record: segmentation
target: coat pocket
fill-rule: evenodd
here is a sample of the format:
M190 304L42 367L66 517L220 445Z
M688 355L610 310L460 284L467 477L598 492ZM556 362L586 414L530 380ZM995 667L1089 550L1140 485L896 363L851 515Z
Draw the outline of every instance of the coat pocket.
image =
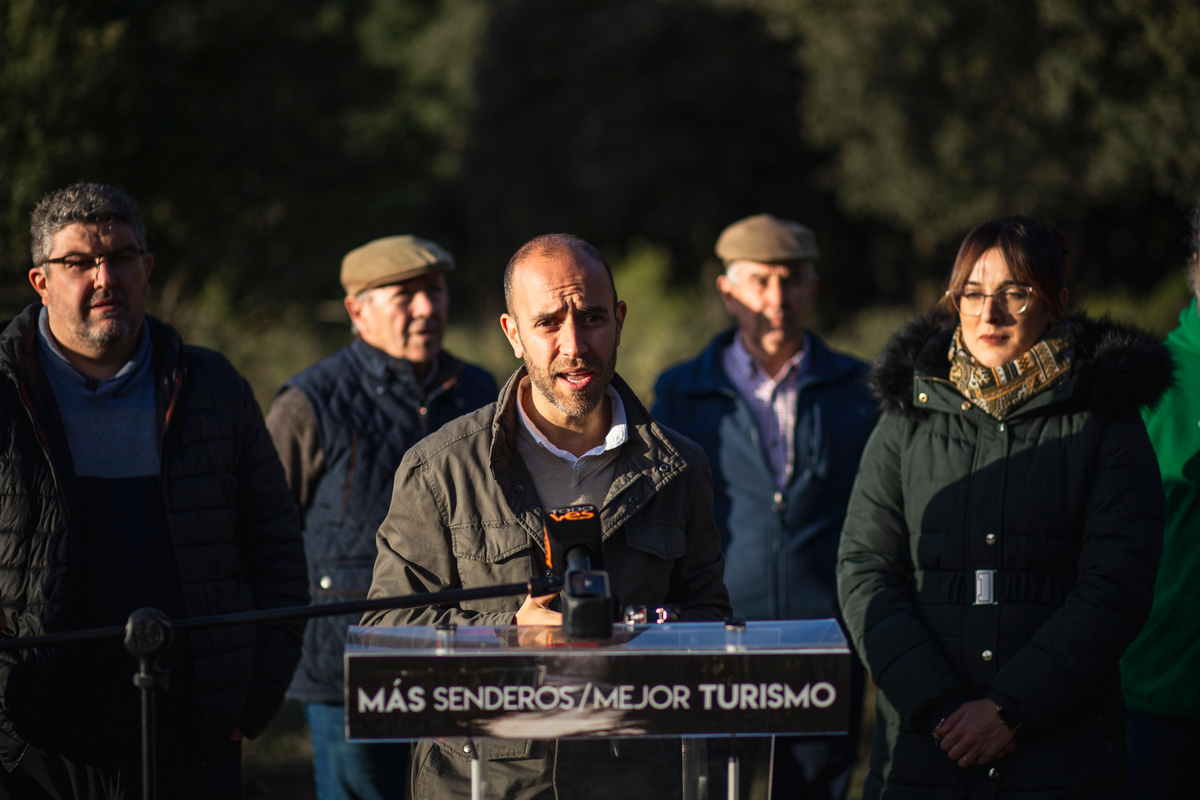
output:
M531 546L531 539L525 529L515 525L500 524L496 525L478 524L455 526L451 531L453 556L457 559L491 564L502 562Z
M473 756L473 749L477 747L481 748L481 756L488 761L499 761L538 758L545 756L545 742L541 741L510 739L481 739L477 740L455 737L449 737L438 740L438 744L445 752L462 761L469 761Z
M630 549L655 556L665 560L674 560L680 558L686 553L687 543L686 531L682 523L672 523L654 520L641 520L635 519L629 521L625 527L626 542Z

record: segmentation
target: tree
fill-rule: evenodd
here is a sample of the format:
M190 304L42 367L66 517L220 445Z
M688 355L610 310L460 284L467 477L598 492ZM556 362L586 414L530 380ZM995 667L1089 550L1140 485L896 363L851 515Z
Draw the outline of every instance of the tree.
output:
M772 22L779 37L796 42L806 84L800 121L809 144L834 152L823 180L850 214L875 217L910 232L919 256L952 243L979 220L1017 211L1047 216L1067 228L1102 277L1141 281L1161 275L1167 261L1179 259L1184 231L1182 210L1200 198L1200 7L1185 0L1020 0L1003 4L976 0L737 0L731 5L754 8Z
M799 85L788 47L770 40L757 16L739 10L719 11L703 4L636 0L588 0L567 4L554 0L513 0L497 5L480 52L475 91L477 101L470 116L461 194L467 210L467 238L479 269L497 270L522 241L552 230L572 231L603 247L620 250L636 235L668 244L683 275L694 276L707 258L722 227L740 216L765 210L811 219L830 212L830 203L806 186L806 171L816 156L802 145L794 117Z
M337 294L337 266L345 252L370 238L395 232L418 219L447 141L444 93L436 75L405 57L457 2L434 3L406 0L297 1L235 0L81 0L71 3L0 0L0 184L6 193L0 216L0 267L11 285L22 286L29 263L27 225L32 205L46 192L83 178L121 185L141 202L160 267L159 281L185 271L196 285L217 277L236 297L313 299ZM389 47L402 39L408 49Z

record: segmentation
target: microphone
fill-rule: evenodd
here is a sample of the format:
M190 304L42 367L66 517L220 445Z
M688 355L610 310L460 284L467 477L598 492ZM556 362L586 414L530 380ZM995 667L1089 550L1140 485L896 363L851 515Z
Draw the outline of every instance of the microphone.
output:
M614 606L608 575L603 570L602 534L599 515L595 506L588 504L545 511L543 528L547 566L553 574L565 576L561 595L564 633L568 640L584 640L607 639L612 636Z
M572 569L586 570L603 568L602 537L600 518L595 506L588 504L549 510L545 514L543 531L544 535L547 567L556 575L561 576Z

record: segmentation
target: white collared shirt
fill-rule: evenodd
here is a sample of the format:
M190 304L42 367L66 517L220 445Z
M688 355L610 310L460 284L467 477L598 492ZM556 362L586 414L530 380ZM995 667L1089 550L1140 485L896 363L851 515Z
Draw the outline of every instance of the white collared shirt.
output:
M528 387L526 381L522 380L517 390L517 408L520 420L537 443L551 453L565 461L577 470L583 466L584 459L600 455L620 447L626 442L628 437L626 412L619 394L610 384L607 388L605 396L610 402L611 416L611 426L603 444L597 446L577 457L573 454L557 447L547 439L526 414L523 407L523 396Z

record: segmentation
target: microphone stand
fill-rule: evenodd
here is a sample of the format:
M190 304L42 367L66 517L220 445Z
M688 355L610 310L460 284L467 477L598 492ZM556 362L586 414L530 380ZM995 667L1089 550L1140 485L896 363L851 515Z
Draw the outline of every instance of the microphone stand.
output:
M470 589L458 589L368 600L252 611L183 619L173 622L160 610L143 607L131 613L125 626L112 626L22 638L0 637L0 651L23 648L44 647L92 641L123 636L125 648L138 660L138 669L133 678L134 685L140 690L143 800L157 800L157 781L156 690L169 688L168 671L158 666L158 660L173 641L174 631L197 630L244 625L268 624L371 611L448 604L467 600L526 595L541 596L562 590L562 577L532 577L528 582Z

